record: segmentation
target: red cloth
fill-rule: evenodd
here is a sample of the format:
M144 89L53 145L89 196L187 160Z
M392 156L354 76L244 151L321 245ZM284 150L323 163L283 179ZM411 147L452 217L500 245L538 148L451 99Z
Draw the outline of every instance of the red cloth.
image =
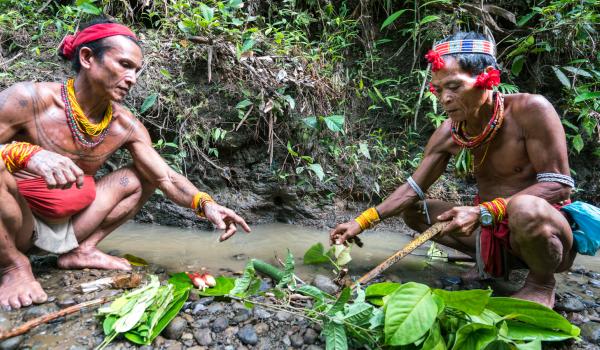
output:
M495 277L502 276L504 273L503 255L501 250L506 249L510 249L510 230L508 224L508 212L503 220L503 221L498 224L493 226L481 227L481 235L480 239L481 253L481 257L484 263L486 272ZM563 206L569 204L571 200L567 200L561 204L552 204L553 207L558 210ZM480 201L479 195L474 200L475 205L479 205Z
M86 28L83 30L78 32L74 35L67 35L62 41L59 47L59 51L68 59L70 60L75 52L76 48L80 45L104 38L117 35L122 35L131 37L137 40L136 35L127 27L123 25L115 23L99 23Z
M29 206L34 213L45 218L54 219L60 219L67 218L81 211L86 208L94 201L96 194L95 182L93 177L88 175L84 177L84 184L82 188L77 188L75 185L68 189L48 189L44 179L40 178L17 180L17 186L19 191L27 201Z

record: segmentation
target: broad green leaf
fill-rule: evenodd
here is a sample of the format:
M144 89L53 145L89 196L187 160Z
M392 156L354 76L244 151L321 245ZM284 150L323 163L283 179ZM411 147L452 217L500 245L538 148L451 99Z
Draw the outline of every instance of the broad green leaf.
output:
M256 42L252 39L250 38L246 40L245 40L241 49L241 51L242 53L250 51L253 47L255 43Z
M282 278L280 280L277 285L278 288L282 288L288 285L288 284L292 284L292 286L295 281L294 280L294 274L295 264L293 256L290 250L288 248L288 253L286 259L284 263L284 269Z
M136 266L147 266L148 264L148 262L142 258L130 254L126 254L123 256L131 265Z
M430 331L428 336L423 344L422 349L435 350L447 350L446 344L443 337L442 338L440 327L438 322L435 322L433 326Z
M381 282L383 283L378 283L370 285L366 288L365 293L367 301L375 305L379 306L383 306L383 302L382 299L383 297L391 294L399 288L402 284L390 282Z
M351 250L351 246L345 246L342 244L338 244L334 245L334 256L336 259L336 264L340 266L343 266L349 263L352 259L350 254Z
M475 290L453 291L448 291L440 289L434 289L433 293L441 297L444 302L446 307L451 307L472 315L480 315L486 307L492 292L491 290Z
M536 15L536 12L532 12L520 18L517 22L517 26L520 27L527 23L532 17Z
M350 298L351 292L350 288L345 287L342 291L340 295L336 301L332 306L327 312L328 315L333 316L338 312L339 312L344 310L344 306L348 301Z
M100 15L102 12L103 11L99 8L88 2L85 2L78 6L79 10L80 8L82 12L94 15Z
M429 287L420 283L409 282L400 286L390 297L386 304L384 333L385 333L385 345L406 345L414 342L421 338L432 327L437 315L438 310Z
M172 76L169 71L163 68L161 68L160 71L160 73L164 76L169 79L172 79Z
M592 78L592 76L590 73L583 69L570 66L563 66L562 68L574 74L575 75L580 75L585 77Z
M479 350L484 348L498 337L497 330L494 326L487 325L476 323L469 323L458 330L456 334L456 339L452 350Z
M316 129L317 127L317 118L313 116L309 117L307 117L302 119L303 122L309 127L313 129Z
M191 280L188 275L184 272L180 272L172 275L171 276L168 281L170 283L176 286L176 288L181 288L188 287L192 288L193 284Z
M514 345L503 340L496 340L486 346L484 350L514 350L516 349L515 345Z
M144 100L140 109L140 113L142 114L144 113L152 107L155 103L157 99L158 95L158 93L154 93L150 95Z
M283 97L286 101L290 107L291 110L294 110L295 108L295 101L292 97L288 95L284 95Z
M343 131L344 121L345 121L345 117L341 115L330 115L332 116L325 117L324 120L327 126L331 131L335 132L339 132Z
M520 73L522 69L523 65L525 61L525 57L522 55L517 55L513 60L511 67L511 71L513 75L518 76L519 76Z
M584 145L583 139L582 138L580 134L576 135L575 136L572 140L572 142L573 146L578 153L583 149Z
M203 3L200 3L200 9L202 16L207 22L211 22L213 20L214 16L214 8L212 8L208 6Z
M189 296L190 289L178 290L178 294L176 294L173 300L169 305L167 310L161 318L153 329L151 335L147 340L145 345L149 345L163 330L180 311L184 304L187 300Z
M330 299L334 299L332 296L322 291L316 287L309 285L303 285L295 290L296 293L297 292L301 294L313 297L315 300L319 300L323 301L326 298Z
M369 329L376 329L376 328L384 326L385 316L384 310L381 308L375 308L371 317L369 321L370 324Z
M569 79L566 76L558 67L554 66L552 68L556 76L563 86L564 86L569 89L571 88L571 83Z
M328 257L322 244L319 242L308 249L305 253L303 258L303 262L305 265L309 265L325 263L331 262Z
M577 103L588 100L593 99L600 98L600 91L595 91L597 92L587 92L580 94L575 97L574 102Z
M494 325L503 320L503 318L494 312L486 308L481 314L477 315L469 315L470 320L475 323L480 323L488 325Z
M518 344L514 344L516 345L516 349L521 350L542 350L542 344L541 340L535 340L528 343Z
M508 329L507 337L514 340L519 340L528 341L538 339L542 341L559 341L575 337L562 331L557 331L539 327L521 322L512 320L506 320L506 322Z
M347 350L348 348L346 333L343 325L330 321L326 321L323 325L323 334L325 338L326 342L326 350Z
M368 324L373 314L373 306L369 304L365 303L357 303L355 302L349 306L347 311L344 316L344 319L348 322L354 325L362 326Z
M313 171L320 181L323 181L325 175L323 170L320 164L316 163L314 163L308 165L308 168Z
M249 99L244 99L237 104L235 108L238 109L243 109L253 104Z
M203 296L224 296L229 294L234 287L235 283L235 279L223 276L219 276L215 278L216 284L215 286L204 290L205 291L198 290L196 294Z
M554 311L540 304L534 302L518 299L506 297L492 297L488 303L487 308L501 316L512 314L517 312L521 315L514 317L519 321L543 328L562 331L575 337L579 335L580 329L572 324L566 319Z
M229 293L236 296L245 296L247 291L251 286L255 278L256 280L256 275L253 261L249 261L246 266L244 270L243 275L235 280L234 287Z
M435 15L431 15L424 17L419 23L420 26L424 26L423 25L437 20L441 18L440 17Z
M382 30L391 24L400 16L405 12L409 10L407 9L403 9L394 13L387 18L386 19L383 23L380 29L381 30Z
M360 143L359 145L359 149L361 153L362 153L364 157L370 160L371 158L369 150L368 145L367 143Z

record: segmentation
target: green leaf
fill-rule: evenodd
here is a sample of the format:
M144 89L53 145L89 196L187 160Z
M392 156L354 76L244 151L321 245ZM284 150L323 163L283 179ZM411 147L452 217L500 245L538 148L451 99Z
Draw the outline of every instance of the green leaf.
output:
M434 289L433 293L441 297L444 302L446 307L451 307L469 314L476 315L480 315L486 307L492 292L491 290L475 290L453 291L449 291L438 289Z
M575 75L580 75L585 77L592 78L592 75L588 72L580 68L578 68L570 66L563 66L562 68L574 74Z
M294 110L295 108L295 101L292 97L288 95L284 95L283 97L286 101L290 107L291 110Z
M536 15L536 12L532 12L520 18L517 22L517 26L520 27L527 23L532 17Z
M350 298L351 292L350 288L345 287L342 292L334 304L327 312L328 315L333 316L338 312L344 310L344 306L348 301Z
M519 340L528 341L538 339L542 341L561 341L575 337L562 331L557 331L538 327L518 321L510 320L505 320L508 327L507 337L514 340Z
M94 15L100 15L102 12L103 11L99 8L88 2L85 2L78 6L78 7L82 12Z
M198 290L196 294L203 296L224 296L229 294L234 287L235 283L235 279L223 276L219 276L215 278L216 284L215 286L204 290L205 291Z
M579 335L580 329L572 324L566 319L554 311L540 304L533 302L514 298L504 297L492 297L488 303L487 308L501 316L517 313L520 313L514 318L520 321L543 328L562 331L575 337Z
M348 348L346 333L343 325L330 321L326 321L323 325L323 334L325 338L326 342L326 350L347 350Z
M522 69L523 65L525 61L525 57L523 55L519 55L514 58L512 63L511 70L512 74L518 77Z
M600 91L595 91L597 92L587 92L580 94L575 97L574 102L577 103L592 99L600 98Z
M313 171L320 181L323 181L325 175L323 170L320 164L316 163L314 163L308 165L308 168Z
M365 293L367 301L375 305L379 306L383 306L382 298L393 293L395 291L401 286L401 284L392 282L381 282L383 283L378 283L370 285L366 288Z
M314 116L310 116L312 117L307 117L302 119L303 122L309 127L313 129L316 129L318 124L317 123L317 118Z
M334 256L336 259L336 264L340 266L343 266L349 263L352 259L350 254L351 250L351 246L346 246L342 244L338 244L334 245Z
M484 348L498 337L498 330L493 326L476 323L470 323L462 327L457 331L454 345L452 349L455 350L479 350Z
M152 331L152 333L144 345L149 345L163 330L179 312L187 300L189 296L190 289L177 290L176 288L177 293L175 297L171 303L170 303L166 312L161 318L156 325Z
M252 39L250 38L246 40L245 40L241 49L241 51L242 53L250 51L253 47L255 43L256 42Z
M294 258L290 250L288 248L288 253L286 259L284 263L284 268L283 275L281 279L277 285L278 288L282 288L286 286L295 282L294 279L294 273L295 265Z
M332 116L325 117L324 120L327 126L330 130L334 132L338 132L343 131L344 121L345 121L345 117L341 115L330 115Z
M322 243L319 242L308 249L305 253L303 259L303 263L306 265L311 265L325 263L331 262L326 253Z
M309 285L302 285L302 286L294 290L297 292L301 294L313 297L316 300L324 301L326 299L324 298L332 299L334 298L330 295L322 291L316 287Z
M584 142L581 136L580 134L576 135L575 136L572 140L572 142L573 146L578 153L582 150L584 146Z
M386 19L383 23L380 29L381 30L382 30L391 24L400 16L409 9L403 9L394 13L387 18Z
M158 93L154 93L150 95L144 100L140 109L140 113L142 114L144 113L152 107L155 103L157 99L158 95Z
M214 8L209 7L203 3L200 3L200 9L202 16L207 22L211 22L213 20L214 16Z
M539 340L535 340L528 343L518 344L516 344L516 349L521 350L542 350L542 344L541 340L537 339Z
M556 76L563 86L564 86L569 89L571 88L571 83L569 79L566 76L558 67L554 66L552 68Z
M368 324L373 314L373 306L369 304L362 302L364 303L354 303L348 307L348 309L343 318L348 322L353 325L362 326Z
M514 345L503 340L496 340L487 345L484 350L515 350L516 348Z
M231 295L240 296L247 296L247 291L251 286L256 277L253 261L251 259L247 264L243 272L242 276L236 279L233 288L230 292Z
M188 275L184 272L180 272L172 275L171 276L168 281L168 282L172 284L177 288L183 288L188 287L192 288L193 284L191 280Z
M169 79L172 79L172 76L169 71L163 68L161 68L160 71L160 73L164 76Z
M422 349L435 350L447 350L446 344L441 334L439 322L436 321L430 331L428 336L423 344Z
M361 153L362 153L364 157L370 160L371 159L369 150L368 145L367 143L360 143L359 145L359 149Z
M238 109L243 109L253 104L249 99L244 99L237 104L235 108Z
M428 330L432 327L437 315L438 309L431 292L430 288L425 285L413 282L409 282L400 286L389 298L386 304L384 333L385 333L385 345L406 345L416 341L426 334Z
M435 15L431 15L424 17L419 23L420 26L424 26L423 25L437 20L441 18L440 17Z

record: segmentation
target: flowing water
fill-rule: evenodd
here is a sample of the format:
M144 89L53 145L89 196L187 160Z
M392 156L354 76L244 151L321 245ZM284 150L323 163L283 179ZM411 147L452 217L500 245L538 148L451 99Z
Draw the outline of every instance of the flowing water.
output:
M317 273L333 276L328 270L327 266L307 266L302 264L303 253L312 245L320 241L328 248L328 231L288 224L270 224L253 226L251 234L240 232L225 242L217 242L220 233L216 231L211 232L152 225L130 223L120 228L99 245L105 251L117 250L121 255L128 253L142 258L151 263L164 266L170 271L187 271L198 270L203 267L217 275L220 269L241 271L249 258L257 258L276 264L275 256L284 259L289 248L296 259L296 274L303 278L309 278ZM361 237L364 243L364 248L353 247L351 255L353 259L349 266L351 275L359 276L377 265L410 241L410 236L399 232L378 231L362 233ZM456 265L430 261L425 257L428 247L420 247L386 272L387 277L394 280L429 282L442 276L451 275L456 276L466 268Z

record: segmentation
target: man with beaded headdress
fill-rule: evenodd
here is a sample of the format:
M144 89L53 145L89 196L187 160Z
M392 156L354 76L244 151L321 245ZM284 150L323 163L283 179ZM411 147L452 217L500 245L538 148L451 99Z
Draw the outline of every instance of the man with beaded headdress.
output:
M523 266L529 268L529 274L522 289L513 296L553 306L555 285L554 273L564 271L571 266L577 252L584 244L579 244L579 229L575 238L578 244L574 244L574 233L564 212L557 209L570 202L570 194L575 182L570 176L565 135L560 119L552 105L543 96L524 93L505 95L492 89L501 82L495 58L495 44L481 34L459 32L437 43L426 56L432 67L430 90L435 94L449 117L433 134L427 144L422 161L411 177L378 206L367 210L355 219L337 226L330 233L331 243L343 243L385 218L400 214L411 228L422 231L439 220L449 223L435 241L476 257L481 276L486 273L496 276L504 274L512 267ZM437 200L425 199L425 192L442 175L451 157L456 157L456 172L472 174L477 182L478 194L472 205L462 206ZM591 240L589 252L594 253L599 243L597 238Z
M173 171L153 148L148 131L129 111L120 104L135 83L142 64L143 55L136 35L126 26L102 19L85 24L75 35L68 35L60 45L59 54L73 64L76 76L61 83L18 83L0 93L0 168L0 307L16 308L46 301L47 296L33 275L26 253L34 246L59 255L58 267L68 269L78 268L131 269L127 260L105 254L95 247L101 240L134 215L157 188L178 205L190 208L225 231L219 239L224 240L233 235L240 224L245 231L251 231L245 221L231 210L216 204L208 194L201 192L183 176ZM109 173L97 181L93 177L109 157L120 148L128 149L134 164Z

